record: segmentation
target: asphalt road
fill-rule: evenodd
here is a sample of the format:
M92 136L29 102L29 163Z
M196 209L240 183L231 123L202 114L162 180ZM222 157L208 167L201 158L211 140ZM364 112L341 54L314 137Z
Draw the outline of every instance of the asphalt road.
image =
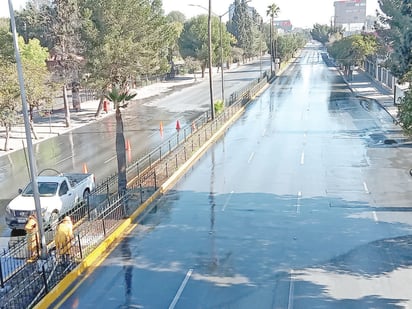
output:
M130 104L123 114L125 137L130 143L131 149L127 154L129 162L136 160L149 152L176 132L176 124L178 120L182 128L186 125L190 125L193 120L210 109L209 82L205 80L190 86L186 85L170 93L147 99L138 100ZM38 171L51 167L57 170L65 172L81 172L83 164L87 163L88 171L95 174L97 182L101 182L117 171L117 166L115 146L115 119L113 115L34 145L35 157ZM4 211L8 202L17 195L17 190L27 184L29 177L27 166L26 156L23 150L18 150L8 155L0 157L0 178L2 182L0 188L0 248L6 248L11 231L5 224L4 217ZM253 61L225 72L225 93L226 97L245 86L260 75L260 61ZM221 98L221 81L220 74L214 76L214 96L216 101ZM270 63L266 55L262 62L262 70L270 68ZM163 135L159 134L160 121L163 125Z
M400 141L396 144L385 143L389 136L400 133L389 115L371 102L355 99L337 72L322 63L317 46L304 49L301 57L264 93L249 106L246 112L175 187L156 203L143 222L134 229L94 271L80 278L74 289L64 295L59 308L364 308L407 308L412 306L412 297L410 292L412 227L410 177L406 169L410 149Z

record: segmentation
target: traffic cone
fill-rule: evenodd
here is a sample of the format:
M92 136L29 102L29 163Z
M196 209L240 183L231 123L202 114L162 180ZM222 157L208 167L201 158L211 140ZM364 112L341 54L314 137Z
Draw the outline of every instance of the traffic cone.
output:
M108 104L107 100L104 100L103 103L103 109L107 114L108 112Z
M131 150L130 141L128 140L126 140L126 148L124 149L128 150Z
M181 128L180 125L179 120L177 120L176 125L176 129L178 132Z
M88 173L88 171L87 164L85 163L83 163L83 167L82 169L83 173L86 173L84 174Z

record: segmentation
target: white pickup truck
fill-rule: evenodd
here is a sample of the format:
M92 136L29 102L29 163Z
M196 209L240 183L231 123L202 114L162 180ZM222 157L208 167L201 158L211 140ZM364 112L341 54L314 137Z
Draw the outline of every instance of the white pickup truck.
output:
M38 189L40 198L41 209L44 222L46 226L54 226L58 221L61 216L70 210L78 203L86 198L95 187L94 175L90 173L63 173L56 176L37 176ZM5 219L8 226L12 229L23 229L29 215L36 212L31 181L23 190L19 189L19 195L12 200L6 207Z

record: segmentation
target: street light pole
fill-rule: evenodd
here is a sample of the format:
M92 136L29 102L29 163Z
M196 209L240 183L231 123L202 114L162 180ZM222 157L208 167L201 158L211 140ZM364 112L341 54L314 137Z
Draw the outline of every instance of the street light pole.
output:
M30 170L30 175L34 201L37 218L40 242L40 248L41 250L40 255L42 259L46 259L47 249L44 232L42 214L40 200L40 195L38 190L36 161L35 161L29 121L27 103L21 60L19 52L14 12L11 0L8 0L10 17L13 39L13 44L15 55L22 103L22 110L25 127L26 138Z
M273 37L273 29L272 31L273 25L273 17L271 17L270 22L270 74L272 77L273 69Z
M222 15L219 15L219 19L220 25L219 23L220 37L220 56L221 74L221 94L223 106L225 103L224 87L224 83L223 60L223 48L222 29L222 18L226 13Z
M213 95L213 88L212 67L212 35L211 30L212 18L212 0L209 0L208 19L208 44L209 72L209 80L211 108L211 119L214 120L215 116L214 106Z

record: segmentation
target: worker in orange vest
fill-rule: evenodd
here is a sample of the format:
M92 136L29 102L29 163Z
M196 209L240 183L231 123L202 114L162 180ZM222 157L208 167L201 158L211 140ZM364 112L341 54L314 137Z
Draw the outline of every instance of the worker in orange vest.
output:
M58 255L60 256L63 262L70 262L70 254L73 238L74 240L73 229L73 225L70 217L66 216L63 220L58 226L56 230L55 239L55 244Z
M39 239L38 228L38 224L36 216L33 214L29 216L27 221L25 225L26 237L28 249L28 262L33 262L37 259L39 254L38 249Z
M108 108L109 110L108 103L107 99L104 99L103 104L103 109L107 114L108 112Z

